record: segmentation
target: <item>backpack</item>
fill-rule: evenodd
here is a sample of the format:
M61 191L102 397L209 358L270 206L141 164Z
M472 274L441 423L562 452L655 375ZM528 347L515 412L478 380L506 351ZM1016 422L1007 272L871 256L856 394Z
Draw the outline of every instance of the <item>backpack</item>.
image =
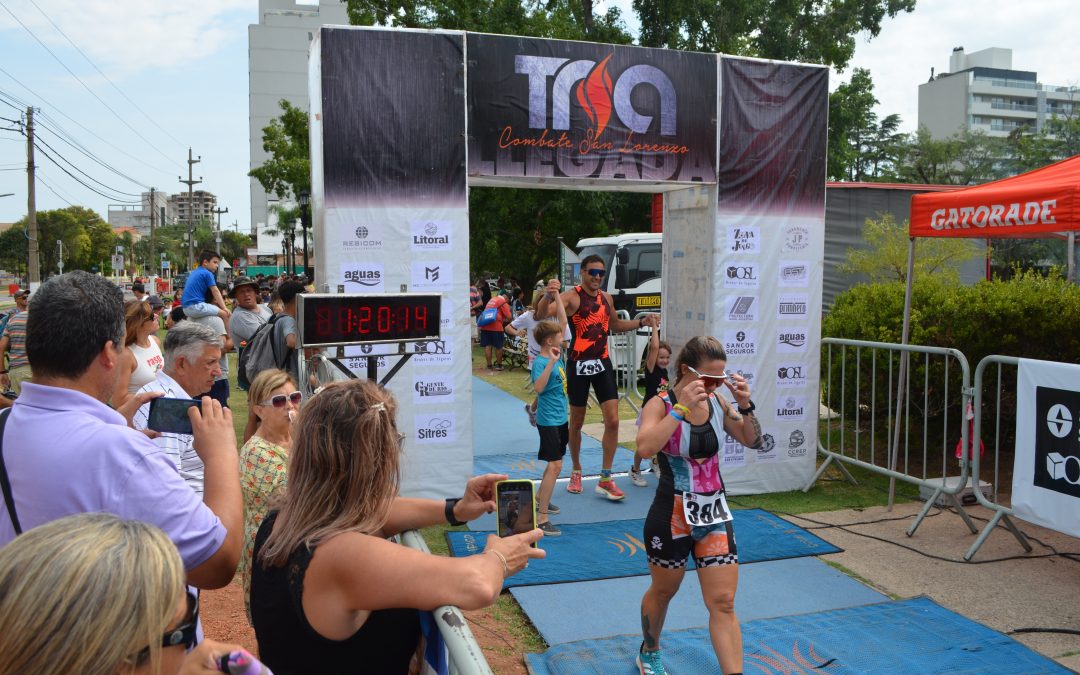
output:
M237 373L237 382L241 390L246 390L250 387L250 383L261 371L272 368L283 368L293 350L288 348L285 355L279 359L273 327L283 315L276 314L253 334L239 354Z
M497 320L500 307L507 301L500 296L489 301L488 305L479 315L477 319L477 326L481 327L489 325L493 323ZM502 299L502 302L497 302Z

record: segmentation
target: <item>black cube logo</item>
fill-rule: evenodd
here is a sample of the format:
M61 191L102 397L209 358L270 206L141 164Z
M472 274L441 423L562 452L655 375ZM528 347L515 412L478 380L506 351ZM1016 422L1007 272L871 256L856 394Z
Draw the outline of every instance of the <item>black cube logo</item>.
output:
M1034 463L1034 484L1039 487L1066 495L1080 498L1080 408L1080 392L1037 386L1036 392L1035 442Z

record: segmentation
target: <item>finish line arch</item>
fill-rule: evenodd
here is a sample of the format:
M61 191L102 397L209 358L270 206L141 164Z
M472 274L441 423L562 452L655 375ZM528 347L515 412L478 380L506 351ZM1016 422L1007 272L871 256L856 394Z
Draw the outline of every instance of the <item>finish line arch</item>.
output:
M724 476L734 494L796 489L813 475L817 429L817 382L823 261L827 68L670 50L474 33L324 26L313 41L309 60L313 219L317 256L316 287L327 292L442 292L442 342L433 347L408 346L415 354L389 385L401 405L397 424L407 436L403 494L451 497L472 472L473 446L468 188L474 186L665 192L664 290L665 337L677 351L693 335L711 333L725 342L731 368L749 374L769 447L754 453L733 442L725 443ZM352 355L379 354L376 347Z

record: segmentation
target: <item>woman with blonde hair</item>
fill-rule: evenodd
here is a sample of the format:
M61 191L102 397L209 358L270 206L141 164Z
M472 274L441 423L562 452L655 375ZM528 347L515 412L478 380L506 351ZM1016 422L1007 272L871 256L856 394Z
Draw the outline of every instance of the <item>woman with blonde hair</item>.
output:
M288 373L279 369L268 369L263 371L252 381L248 392L249 408L258 425L254 433L240 449L241 486L244 504L244 542L238 570L243 585L245 604L250 622L250 606L249 597L252 559L255 537L268 511L272 498L285 487L287 478L287 460L292 443L291 422L299 411L302 395Z
M504 538L489 535L483 554L458 559L431 555L387 541L386 536L446 522L456 526L494 510L494 483L507 477L489 474L469 479L463 498L440 501L398 496L402 437L394 423L398 405L390 392L366 379L331 383L306 401L294 426L287 488L278 511L271 511L256 536L250 595L252 617L262 661L277 674L339 672L407 673L419 640L419 610L431 610L446 604L472 610L489 605L499 596L505 578L523 569L531 558L544 557L545 551L530 546L544 534L538 529Z
M175 547L162 530L140 521L123 520L108 513L70 515L25 532L0 550L0 675L23 675L29 673L78 673L82 675L112 675L123 673L166 675L216 672L215 661L241 647L205 641L185 656L185 651L194 644L198 614L197 597L186 590L183 564Z
M122 405L133 396L141 387L155 379L157 372L163 368L164 362L162 350L156 334L159 327L158 317L148 302L134 300L125 303L125 321L126 325L125 342L127 349L124 356L126 363L121 365L121 375L116 388L116 393L112 402L115 408Z

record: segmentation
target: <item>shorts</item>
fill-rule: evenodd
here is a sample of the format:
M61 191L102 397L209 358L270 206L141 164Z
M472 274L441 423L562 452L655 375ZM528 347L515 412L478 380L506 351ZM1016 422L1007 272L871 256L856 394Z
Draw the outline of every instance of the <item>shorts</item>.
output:
M737 548L731 521L705 527L691 527L685 520L681 495L662 495L657 493L646 519L643 534L649 564L669 569L684 569L688 558L692 553L698 568L738 564Z
M565 422L557 426L549 426L537 425L540 441L540 447L538 453L538 459L547 462L561 461L565 455L569 438L568 423Z
M610 359L605 358L600 360L604 366L604 371L594 375L576 375L576 362L568 360L566 368L567 390L570 406L582 407L587 406L590 383L600 404L610 400L617 400L619 396L615 375Z
M503 349L505 338L505 334L501 331L481 330L479 331L480 335L480 345L484 347L490 346L499 349Z

